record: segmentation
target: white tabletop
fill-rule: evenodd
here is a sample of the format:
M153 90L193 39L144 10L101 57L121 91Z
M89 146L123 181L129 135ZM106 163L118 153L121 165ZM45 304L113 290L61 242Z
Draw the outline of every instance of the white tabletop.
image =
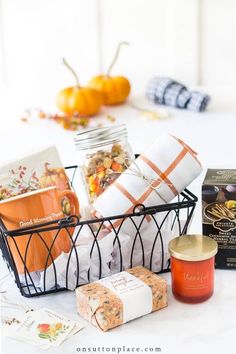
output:
M235 354L236 336L235 338L236 319L234 312L236 301L236 289L235 272L226 270L216 270L215 279L215 291L213 297L201 304L191 305L180 303L172 297L170 285L170 274L162 275L168 282L168 292L169 306L164 309L133 321L110 331L103 333L76 315L75 292L64 292L27 299L22 298L11 276L7 275L0 284L1 288L7 291L9 296L19 302L23 300L33 308L48 307L73 319L78 319L85 325L84 329L57 349L49 349L53 353L69 353L82 352L82 348L90 348L97 347L97 351L105 352L114 347L128 350L132 348L140 348L140 352L145 352L145 348L150 348L150 352L155 352L155 348L161 348L161 352L169 354L180 353L212 353L219 354L223 352L230 354ZM111 108L105 112L114 115L117 119L117 123L127 123L129 138L134 151L139 152L154 140L157 134L164 130L181 138L195 150L199 152L199 156L205 168L210 167L221 168L228 167L235 168L235 151L236 111L232 108L212 104L208 112L200 114L178 110L168 109L171 115L169 119L158 121L143 120L138 112L126 106ZM76 159L71 132L66 132L52 122L38 121L26 124L19 121L9 124L5 119L0 122L0 149L1 153L0 162L17 157L18 155L49 144L56 144L65 164L76 164ZM4 354L20 354L41 353L41 350L8 338L2 338L2 349ZM190 231L196 233L201 233L201 206L199 201ZM204 173L188 188L199 197ZM1 259L0 264L0 280L8 271ZM153 109L159 109L137 98L139 105ZM99 122L105 115L104 111L99 118L94 118L94 122ZM9 314L17 315L17 310L12 310Z

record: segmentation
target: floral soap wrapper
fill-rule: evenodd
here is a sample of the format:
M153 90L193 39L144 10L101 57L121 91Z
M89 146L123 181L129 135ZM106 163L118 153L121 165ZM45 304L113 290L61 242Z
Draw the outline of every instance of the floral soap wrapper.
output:
M167 284L166 280L155 274L142 266L138 266L94 282L80 287L76 289L77 305L78 313L84 318L103 331L106 331L137 318L161 309L167 306Z
M71 189L69 180L64 169L58 153L56 147L52 146L45 149L11 162L7 163L0 167L0 200L4 200L15 196L41 189L53 186L57 186L61 190Z

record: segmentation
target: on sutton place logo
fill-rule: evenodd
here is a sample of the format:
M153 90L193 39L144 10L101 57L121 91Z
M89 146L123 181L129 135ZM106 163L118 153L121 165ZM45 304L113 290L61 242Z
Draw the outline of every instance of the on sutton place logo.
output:
M208 273L196 272L198 273L193 274L186 272L188 273L184 273L184 280L186 281L190 281L203 283L207 281L208 277Z

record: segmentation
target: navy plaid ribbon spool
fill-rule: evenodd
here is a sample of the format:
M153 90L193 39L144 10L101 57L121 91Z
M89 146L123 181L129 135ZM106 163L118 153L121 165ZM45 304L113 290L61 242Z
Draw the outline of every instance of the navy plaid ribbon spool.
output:
M201 112L205 111L210 100L210 96L204 93L196 91L190 91L182 84L169 78L163 77L155 77L151 79L147 86L146 95L148 99L155 103L163 104L177 108L188 109L192 111Z

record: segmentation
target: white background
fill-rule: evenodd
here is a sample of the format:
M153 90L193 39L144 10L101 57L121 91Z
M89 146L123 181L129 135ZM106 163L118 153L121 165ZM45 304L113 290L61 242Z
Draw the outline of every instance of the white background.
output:
M107 69L118 42L124 40L130 42L130 47L123 49L114 71L131 79L133 93L143 93L148 80L155 75L168 75L177 79L192 87L197 85L224 92L234 94L236 86L236 43L235 0L63 0L0 0L0 66L1 88L5 87L7 95L4 99L5 109L9 112L13 107L21 109L34 106L54 107L56 95L59 89L74 83L71 75L61 63L61 59L64 55L78 72L81 82L84 86L91 77ZM14 112L9 119L16 119Z
M198 152L204 168L235 168L236 88L236 17L235 0L0 0L0 161L16 158L20 154L29 152L44 144L56 144L64 164L76 163L76 154L73 149L72 133L64 130L52 122L36 121L25 124L20 121L20 112L27 107L55 108L55 98L58 91L65 86L73 84L73 79L61 63L61 57L65 56L78 72L82 84L86 84L90 77L106 70L119 40L130 41L130 46L122 50L118 63L113 73L126 75L132 83L132 100L153 110L160 108L143 101L146 82L155 75L167 75L177 79L192 87L198 87L212 94L212 101L207 112L201 114L167 108L170 118L162 121L144 121L138 112L125 105L101 110L100 118L110 113L116 117L118 123L127 123L130 142L135 152L140 152L154 140L160 131L166 131L182 139ZM172 296L170 286L170 274L164 276L168 279L168 291L169 305L167 309L144 317L105 334L101 333L84 321L86 328L59 349L51 352L74 353L77 346L93 344L109 346L145 342L162 347L164 353L220 354L224 352L235 354L235 317L232 312L235 307L235 272L217 270L215 294L208 302L194 306L178 303ZM33 307L47 306L77 319L74 292L24 299ZM34 348L12 340L4 339L4 354L31 354ZM17 302L23 301L11 277L7 278L0 286L7 289ZM190 232L201 233L201 204L199 201ZM203 174L188 187L200 198ZM1 265L1 278L8 270Z

